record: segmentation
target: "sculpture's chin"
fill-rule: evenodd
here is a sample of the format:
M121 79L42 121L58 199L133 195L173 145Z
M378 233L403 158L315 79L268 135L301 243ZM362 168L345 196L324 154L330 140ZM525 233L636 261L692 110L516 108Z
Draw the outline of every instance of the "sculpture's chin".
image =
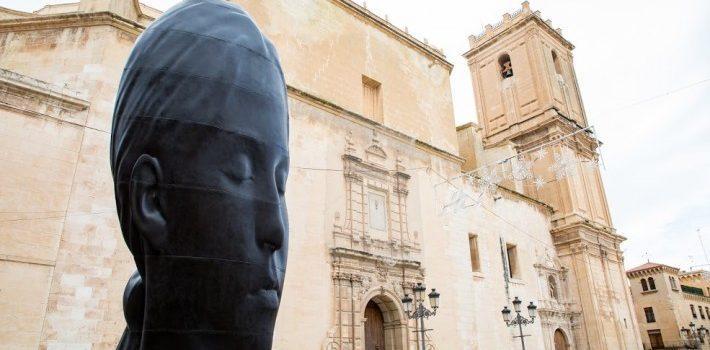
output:
M263 277L270 272L261 265L244 263L220 259L167 256L145 256L146 276L145 284L146 288L144 331L171 330L189 331L202 330L237 332L251 332L256 330L260 333L273 331L279 304L278 288L268 282L264 286Z

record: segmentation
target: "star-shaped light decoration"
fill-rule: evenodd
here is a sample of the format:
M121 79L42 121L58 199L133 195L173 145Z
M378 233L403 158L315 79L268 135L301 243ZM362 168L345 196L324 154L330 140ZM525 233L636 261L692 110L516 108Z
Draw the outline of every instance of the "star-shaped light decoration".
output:
M521 181L529 179L532 177L532 162L524 157L518 157L517 162L512 163L512 168L511 175L513 179Z
M462 180L464 187L469 186L474 186L476 182L475 178L469 173L467 173L463 175Z
M537 190L540 190L546 183L546 182L543 178L538 176L538 177L535 178L533 182L534 183Z
M443 207L443 212L446 213L446 212L457 213L465 207L465 199L466 197L463 190L454 188L449 197L445 203Z
M485 167L480 170L479 186L482 193L488 193L493 194L497 191L497 186L502 180L498 172L495 167Z
M544 148L542 148L535 152L535 156L536 160L540 160L546 157L547 155L547 150Z
M569 153L562 152L562 153L554 152L554 163L548 169L555 174L555 178L558 180L574 175L574 167L576 163L575 157Z

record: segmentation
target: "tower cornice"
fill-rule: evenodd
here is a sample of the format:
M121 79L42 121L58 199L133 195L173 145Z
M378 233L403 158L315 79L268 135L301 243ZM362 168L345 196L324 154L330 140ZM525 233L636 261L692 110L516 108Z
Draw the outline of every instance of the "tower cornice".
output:
M556 139L584 129L583 126L561 114L553 108L531 117L521 122L512 125L508 128L486 137L483 143L485 148L497 147L506 142L511 141L515 144L517 152L524 152ZM590 157L594 156L598 147L603 144L593 135L591 129L577 133L574 137L560 141L568 144L581 153Z
M521 28L531 22L535 23L540 28L557 40L570 51L574 49L574 45L569 41L563 37L561 28L553 28L551 20L544 20L541 16L540 11L531 11L528 1L522 2L522 8L512 14L506 13L501 21L493 25L489 24L485 26L485 31L478 35L473 35L469 36L470 49L462 56L470 60L475 54L489 47L508 34L513 31Z
M552 236L554 244L559 250L561 255L577 252L580 247L584 247L588 252L594 255L601 255L606 254L607 257L614 257L619 260L623 260L620 244L627 239L623 236L618 234L614 228L576 216L577 219L572 222L568 222L553 228L550 232Z

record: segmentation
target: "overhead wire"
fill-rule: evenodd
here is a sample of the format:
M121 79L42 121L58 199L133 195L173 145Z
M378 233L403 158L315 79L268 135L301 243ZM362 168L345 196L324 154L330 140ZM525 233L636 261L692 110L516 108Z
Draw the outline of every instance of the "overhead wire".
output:
M623 110L656 100L682 91L705 83L710 82L710 77L687 84L678 88L672 89L662 93L643 99L631 103L627 105L622 106L602 112L601 114L605 114L618 112Z
M682 91L705 83L710 82L710 77L708 77L662 93L619 107L605 111L604 114L616 112L656 100ZM490 163L468 172L457 176L452 179L456 179L470 174L487 166L499 164L511 159L518 157L522 154L533 152L572 136L584 131L590 131L596 133L593 126L589 126L573 132L560 138L538 146L512 156ZM63 213L63 216L55 216L31 218L21 218L0 220L0 222L58 219L68 216L81 215L99 215L107 212L98 212L75 214L68 214L68 211L30 211L26 212L16 211L1 211L0 214L29 214L52 213ZM293 169L312 171L344 172L344 169L330 168L322 168L298 166L292 166ZM430 167L416 167L418 168L395 169L388 169L382 170L387 172L410 171L425 169L429 169L434 170ZM456 186L447 178L445 178L446 182L453 186ZM434 172L437 176L441 177L442 175L435 171ZM482 204L481 204L484 209L491 210ZM477 201L466 194L471 200ZM363 171L366 173L375 173L373 172Z
M486 206L481 202L477 202L479 206L499 219L513 228L522 233L526 235L536 241L543 244L547 248L556 248L547 242L541 240L536 237L532 234L519 227L495 212L491 209ZM456 189L459 190L459 188L440 173L435 170L430 168L430 169L434 174L443 179ZM464 191L462 193L470 199L476 201L476 200Z

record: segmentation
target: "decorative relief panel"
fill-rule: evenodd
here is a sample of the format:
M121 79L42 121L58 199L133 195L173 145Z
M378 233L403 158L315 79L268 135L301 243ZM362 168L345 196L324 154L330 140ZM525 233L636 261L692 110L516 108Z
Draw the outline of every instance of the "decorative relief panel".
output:
M393 155L397 151L384 148L376 133L366 147L358 148L350 134L346 138L345 152L343 156L345 212L342 219L337 212L333 232L333 244L331 248L335 306L334 324L323 344L324 348L351 349L364 349L364 311L368 301L374 301L382 310L385 323L385 336L388 340L387 350L407 349L410 322L403 314L401 300L405 293L411 293L412 284L423 281L424 270L421 266L418 235L410 234L407 222L407 203L409 175L404 168L402 160Z
M579 325L581 318L581 313L572 301L568 287L568 269L562 266L558 258L547 250L544 255L539 258L539 262L534 265L538 274L540 290L540 297L538 311L540 322L542 326L547 348L554 349L554 335L556 330L561 330L567 337L570 344L574 344L574 331Z
M418 260L420 249L415 237L410 234L407 222L407 203L409 175L399 159L392 160L386 151L381 146L376 133L369 146L363 151L364 157L360 157L351 138L346 138L346 148L343 160L345 187L345 218L341 226L337 219L333 234L334 246L356 250L376 255L408 260Z

